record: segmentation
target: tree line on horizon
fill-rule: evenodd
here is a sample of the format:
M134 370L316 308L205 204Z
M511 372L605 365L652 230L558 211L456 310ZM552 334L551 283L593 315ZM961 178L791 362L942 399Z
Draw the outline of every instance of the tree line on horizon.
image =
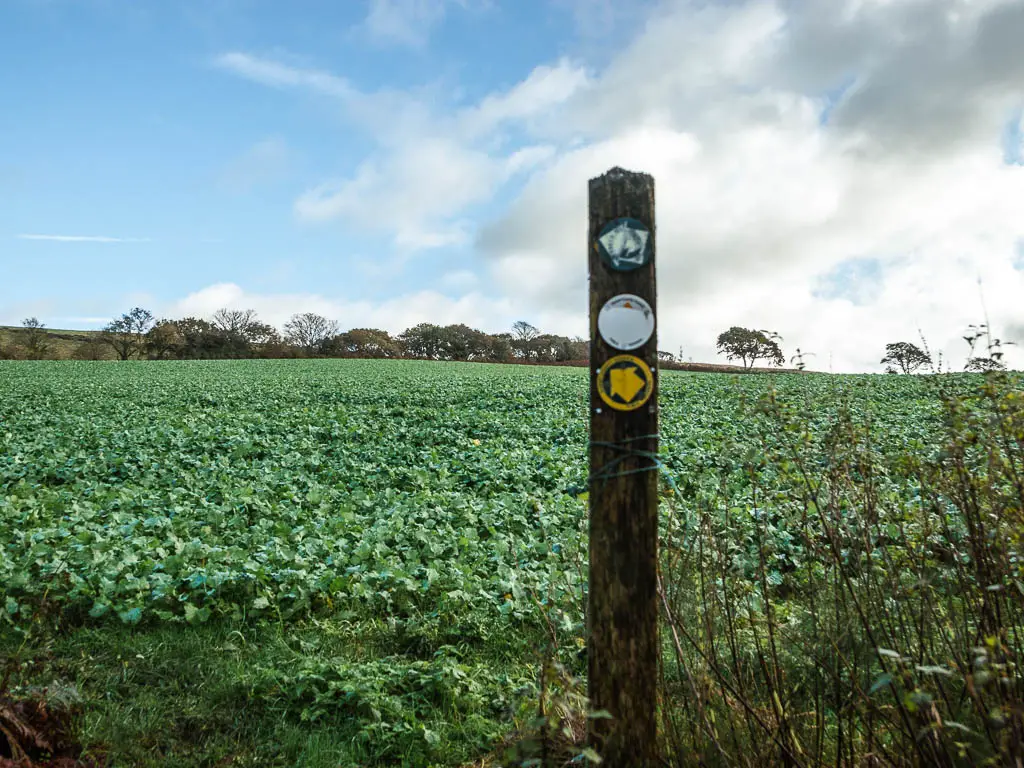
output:
M172 360L328 357L326 358L415 359L449 361L583 363L589 360L590 340L544 333L526 321L516 321L509 332L490 334L463 324L440 325L422 322L394 336L382 329L360 327L341 332L338 322L312 312L293 314L282 331L260 320L255 310L220 309L209 318L158 319L148 310L137 306L81 340L69 356L73 359ZM730 360L740 360L744 369L751 370L759 359L776 368L785 365L779 333L733 326L719 335L715 347ZM0 345L0 359L54 359L53 333L35 317L25 319L12 344ZM1001 346L1014 344L993 339L987 324L969 326L964 339L971 348L964 371L981 372L1006 369ZM908 342L887 343L882 361L887 373L911 374L926 369L937 372L929 350ZM806 369L805 358L815 355L798 349L789 362L800 372ZM678 355L659 350L659 362L677 363L683 354ZM987 356L974 353L978 341L987 337ZM943 366L939 355L938 372Z
M285 324L283 332L260 320L255 310L220 309L209 318L156 319L147 309L136 307L82 340L70 357L79 359L158 360L338 357L365 358L405 358L438 360L506 362L522 361L554 363L587 360L589 353L589 340L544 333L524 320L514 323L510 332L489 334L462 324L440 325L422 322L396 335L378 328L356 328L341 332L337 322L312 312L294 314ZM0 349L0 357L44 360L54 355L51 332L35 318L27 318L16 333L14 344Z

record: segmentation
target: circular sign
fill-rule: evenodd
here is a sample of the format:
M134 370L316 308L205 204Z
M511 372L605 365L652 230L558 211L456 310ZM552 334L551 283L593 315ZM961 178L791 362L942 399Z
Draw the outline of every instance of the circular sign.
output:
M645 300L638 296L630 294L620 294L608 300L598 314L598 329L601 336L610 346L620 350L633 350L645 345L652 335L655 325L655 318L653 310Z
M596 245L604 262L612 269L618 271L629 271L642 267L650 261L652 250L652 240L650 231L645 224L634 218L624 217L613 220L604 227L598 236Z
M643 360L631 355L620 355L611 358L601 367L597 375L597 391L602 400L612 408L619 411L630 411L639 408L649 400L654 388L654 376L651 370Z

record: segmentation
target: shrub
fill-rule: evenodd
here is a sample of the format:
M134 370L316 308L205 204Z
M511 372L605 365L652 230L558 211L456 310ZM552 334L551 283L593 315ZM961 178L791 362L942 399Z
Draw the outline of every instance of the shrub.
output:
M739 460L749 485L750 508L722 507L705 500L695 520L675 519L663 546L665 560L661 597L675 660L666 667L663 714L665 750L675 764L717 763L751 765L1016 765L1024 756L1024 677L1020 669L1024 627L1024 398L1019 379L993 372L983 377L933 377L939 440L886 444L885 435L847 400L823 435L811 432L805 415L770 392L750 409L758 425L761 451Z

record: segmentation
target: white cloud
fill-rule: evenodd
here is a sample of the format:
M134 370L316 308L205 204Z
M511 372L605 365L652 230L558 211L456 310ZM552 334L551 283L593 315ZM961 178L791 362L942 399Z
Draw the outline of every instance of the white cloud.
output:
M424 125L432 120L431 109L436 94L428 88L419 93L414 91L404 92L385 89L372 93L366 93L353 86L347 79L322 70L297 63L286 63L277 59L240 52L229 52L213 58L213 65L242 78L270 87L308 92L334 101L341 106L345 117L364 129L383 145L399 140L407 141L411 136L416 136Z
M557 151L555 147L550 145L527 146L514 152L505 159L505 170L510 175L537 168L556 155Z
M361 27L375 40L418 48L426 43L432 30L443 20L450 7L455 6L464 9L472 4L479 5L480 1L466 0L370 0L368 13Z
M715 4L665 2L638 37L625 43L610 65L573 94L537 137L564 148L533 176L513 205L481 231L477 243L507 294L524 308L585 307L586 247L579 231L587 215L587 180L617 165L654 174L657 197L660 346L704 360L714 359L716 334L734 324L779 330L791 355L797 346L817 353L811 365L824 366L830 351L836 371L878 370L885 342L916 339L919 326L932 345L961 363L967 348L960 337L967 324L982 321L976 281L980 272L994 329L1024 326L1024 273L1013 269L1014 245L1024 233L1018 202L1024 197L1023 169L1003 163L1000 142L1007 109L1024 100L1024 60L1016 53L1024 28L1024 6L1012 2L944 0L819 4L753 0ZM876 258L882 273L874 290L855 297L814 295L822 277L843 261ZM822 124L825 95L851 79L854 83ZM1021 366L1024 354L1014 348L1006 357ZM580 136L585 140L569 149L568 139Z
M440 283L441 287L449 291L465 293L474 289L479 285L479 277L471 270L455 270L442 276Z
M218 66L250 80L266 85L280 88L293 87L300 87L335 97L348 97L354 95L355 91L345 79L322 71L297 67L239 52L230 52L218 56L213 62Z
M458 117L466 136L484 135L509 121L529 121L543 115L546 111L557 107L586 88L590 82L587 72L583 68L567 59L561 59L556 66L538 66L522 81L507 91L488 95L477 105L464 110Z
M16 236L18 239L44 241L65 242L112 243L134 243L153 242L148 238L129 238L98 236L70 235L34 234L20 234Z
M238 52L219 56L217 63L244 77L267 85L312 90L336 99L348 117L365 129L378 142L379 150L365 159L351 177L327 180L305 192L295 202L295 212L299 219L315 223L339 218L358 227L390 233L397 248L408 251L462 244L471 240L473 227L463 214L467 208L490 200L498 189L518 175L543 166L557 151L553 144L509 144L503 133L510 128L525 132L535 121L552 119L560 105L588 86L586 71L564 59L553 66L539 66L524 81L504 91L492 93L474 104L444 115L440 110L436 91L363 93L353 88L344 80L319 70L300 68Z
M540 165L554 153L551 147L528 147L514 152L505 158L495 158L483 151L472 149L446 138L425 136L420 141L403 146L384 156L365 161L353 177L323 184L304 193L294 204L298 218L313 222L341 218L361 227L392 233L397 248L409 251L468 243L471 238L471 228L464 218L452 216L475 204L487 201L498 187L515 175Z
M811 364L840 371L877 370L886 342L916 339L920 327L933 347L961 362L966 349L961 337L966 324L980 322L979 273L992 325L1016 334L1024 325L1024 271L1014 268L1017 244L1024 236L1018 201L1024 198L1024 166L1004 163L1005 117L1024 104L1023 5L1019 0L838 0L814 4L790 0L663 0L636 35L615 37L617 21L607 36L616 53L596 72L568 59L535 68L519 83L464 107L447 109L436 91L363 94L325 71L296 69L235 53L225 67L269 85L311 89L338 99L350 117L376 136L379 148L351 175L311 189L295 203L298 216L311 221L339 218L391 232L399 248L412 249L474 241L501 297L442 300L429 293L364 308L372 314L394 309L405 325L412 305L441 313L468 312L452 322L494 322L524 318L555 333L586 332L586 181L615 165L654 174L657 192L660 346L703 360L714 359L716 334L734 323L778 330L790 355L796 347L817 353ZM823 279L851 260L872 260L879 270L870 287L820 291ZM516 177L526 180L515 202L480 228L473 211ZM618 0L572 0L614 10ZM1024 350L1010 348L1008 361L1024 365Z
M554 7L568 10L573 17L577 31L584 40L607 44L608 39L620 35L622 28L646 14L655 3L655 0L553 0Z
M395 217L415 222L444 215L448 210L462 208L477 199L483 189L490 188L501 168L484 154L467 152L453 142L438 138L424 140L391 155L383 162L371 160L364 163L353 178L334 185L324 185L305 194L295 204L300 217L313 220L345 217L365 223L377 222L383 214L384 221L396 221ZM430 183L432 191L430 195L421 194L420 186Z

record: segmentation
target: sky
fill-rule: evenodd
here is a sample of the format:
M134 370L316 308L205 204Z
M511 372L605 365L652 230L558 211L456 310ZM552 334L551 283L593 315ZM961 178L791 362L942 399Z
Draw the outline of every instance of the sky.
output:
M253 309L278 328L295 312L316 311L348 327L379 327L396 333L419 322L462 323L496 333L523 319L546 332L587 336L587 182L615 166L655 176L659 347L697 361L719 361L716 335L734 325L777 332L787 357L802 349L810 369L878 373L887 342L921 340L955 367L963 367L967 326L988 320L1014 368L1024 364L1024 0L289 0L0 0L0 325L34 316L53 328L96 328L138 304L163 317L208 316L221 307Z

